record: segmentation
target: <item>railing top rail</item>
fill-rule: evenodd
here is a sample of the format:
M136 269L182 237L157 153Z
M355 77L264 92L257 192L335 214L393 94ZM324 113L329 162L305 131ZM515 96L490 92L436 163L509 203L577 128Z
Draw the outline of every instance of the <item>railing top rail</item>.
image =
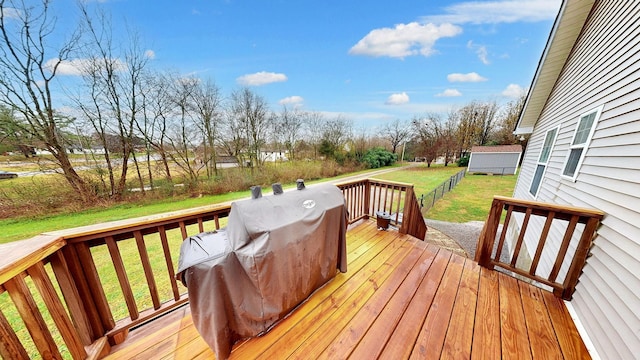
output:
M603 211L592 209L577 207L552 203L547 203L513 198L495 195L494 199L502 202L506 205L510 205L527 207L555 212L581 216L592 217L602 219L605 213Z
M10 279L14 277L34 264L44 259L64 246L66 242L62 237L50 235L39 235L26 240L12 242L4 244L0 244L0 278L0 284L3 284Z
M156 224L168 222L179 219L198 216L204 213L226 211L230 210L231 204L226 204L222 205L209 205L170 212L151 215L90 225L79 227L48 232L46 234L60 237L68 239L83 237L120 230L128 230L137 227L144 226L148 227Z
M377 184L381 184L397 186L408 188L413 188L414 186L413 184L409 183L400 182L394 181L381 180L379 179L371 178L366 180L370 181L369 182Z
M408 183L393 181L382 180L373 178L363 178L361 179L347 181L334 184L339 187L344 186L360 183L370 183L397 186L405 188L413 188L414 184Z

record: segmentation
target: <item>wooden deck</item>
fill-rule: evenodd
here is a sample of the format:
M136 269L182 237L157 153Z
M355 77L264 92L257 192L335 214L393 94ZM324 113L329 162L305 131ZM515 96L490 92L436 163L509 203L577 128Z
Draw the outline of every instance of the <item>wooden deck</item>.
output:
M316 292L303 304L265 335L235 344L231 359L281 359L285 358L324 359L348 358L359 359L449 358L578 359L590 357L562 301L550 293L501 273L480 267L473 261L394 231L377 231L374 222L367 221L348 232L349 272L341 274ZM108 359L210 359L215 357L194 327L188 305L131 331L125 342L112 348Z

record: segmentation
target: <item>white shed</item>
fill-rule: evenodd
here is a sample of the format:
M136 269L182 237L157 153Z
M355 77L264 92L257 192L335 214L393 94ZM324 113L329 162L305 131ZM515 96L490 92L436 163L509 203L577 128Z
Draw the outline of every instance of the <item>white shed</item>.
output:
M502 145L498 146L473 146L468 166L468 173L478 173L508 175L512 175L516 173L522 152L522 145Z

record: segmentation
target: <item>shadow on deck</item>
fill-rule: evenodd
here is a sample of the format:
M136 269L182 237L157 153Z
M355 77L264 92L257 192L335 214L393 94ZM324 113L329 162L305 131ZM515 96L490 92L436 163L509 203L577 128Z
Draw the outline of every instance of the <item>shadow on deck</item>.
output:
M373 221L365 221L347 233L348 259L348 272L339 274L264 335L236 343L230 358L242 359L255 358L338 358L371 359L377 357L391 359L414 358L590 358L562 300L551 293L498 272L482 268L474 261L396 231L378 231ZM168 314L131 330L123 343L112 347L108 358L181 359L210 359L216 357L193 326L189 306L182 306Z

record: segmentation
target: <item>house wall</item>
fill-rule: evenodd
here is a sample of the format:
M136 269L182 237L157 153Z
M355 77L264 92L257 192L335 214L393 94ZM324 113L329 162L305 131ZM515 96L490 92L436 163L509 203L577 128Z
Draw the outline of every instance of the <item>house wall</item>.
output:
M572 303L580 319L601 357L613 359L634 359L640 354L640 25L640 1L597 1L550 96L530 138L514 194L518 198L531 199L529 188L546 131L560 124L559 132L536 200L599 209L606 212L592 249L592 255L588 260L576 289ZM571 140L580 115L604 104L600 119L575 182L561 176ZM540 270L548 272L553 260L550 253L542 261ZM550 233L557 249L563 233L557 228ZM534 221L528 227L541 231L542 221ZM536 249L531 237L526 240L528 249Z
M474 173L511 174L510 175L517 173L516 172L521 153L500 153L476 152L471 154L467 172Z

